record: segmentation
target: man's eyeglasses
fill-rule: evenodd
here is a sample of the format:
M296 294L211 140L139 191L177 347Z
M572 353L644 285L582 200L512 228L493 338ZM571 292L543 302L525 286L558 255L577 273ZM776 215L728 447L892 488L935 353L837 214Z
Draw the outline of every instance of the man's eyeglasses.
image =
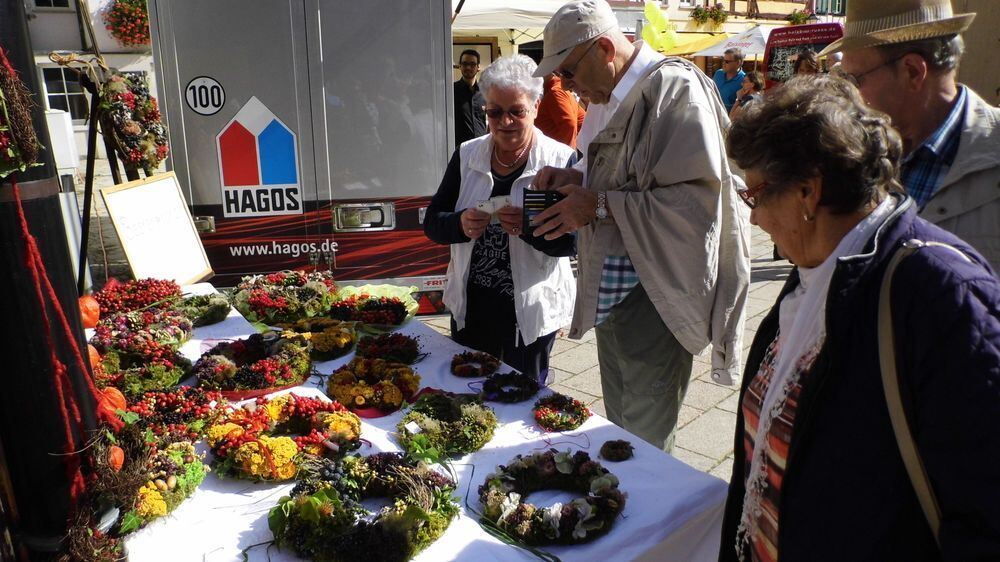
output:
M726 64L737 62L739 62L735 59L730 59L728 60L723 58L723 63Z
M577 67L593 46L598 42L595 40L571 66L572 70L565 69L561 66L554 70L553 74L561 79L570 80L574 78Z
M738 191L738 194L743 201L749 208L754 209L758 203L757 198L758 194L768 185L768 181L762 181L761 183L753 187L741 190Z
M893 64L905 56L910 53L905 53L903 54L883 62L876 66L862 73L853 74L845 72L841 69L838 73L845 79L852 83L855 87L860 88L864 77L877 71L882 68Z
M530 109L523 107L516 107L506 110L496 107L490 107L485 109L485 112L488 117L492 119L501 119L505 113L510 115L513 119L520 119L525 117L528 113Z
M462 62L461 61L460 66L465 67L475 67L479 66L480 62L471 61L473 62Z

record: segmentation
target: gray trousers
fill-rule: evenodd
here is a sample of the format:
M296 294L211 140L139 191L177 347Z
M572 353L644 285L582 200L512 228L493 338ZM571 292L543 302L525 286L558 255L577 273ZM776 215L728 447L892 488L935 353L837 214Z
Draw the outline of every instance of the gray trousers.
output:
M624 300L614 307L607 318L595 328L603 394L607 416L609 420L651 444L668 452L672 450L679 410L687 389L692 370L693 357L676 339L661 319L642 286L638 284Z

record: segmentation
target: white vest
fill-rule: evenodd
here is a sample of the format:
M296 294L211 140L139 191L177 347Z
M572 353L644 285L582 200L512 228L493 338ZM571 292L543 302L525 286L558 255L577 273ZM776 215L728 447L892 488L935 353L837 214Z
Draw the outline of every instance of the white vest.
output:
M570 323L576 294L576 282L572 274L569 258L551 257L533 248L518 237L509 237L509 247L514 296L514 307L517 324L515 331L520 333L524 345L530 345L540 336L554 332ZM492 136L486 135L461 144L460 150L461 184L455 212L475 206L479 201L491 198L493 186L491 170ZM534 132L535 137L524 172L512 185L511 196L513 207L523 207L523 188L530 187L533 176L544 166L565 167L574 152L571 148L545 136L536 128ZM451 258L448 267L444 301L455 319L458 329L465 329L467 307L466 290L474 241L450 245Z

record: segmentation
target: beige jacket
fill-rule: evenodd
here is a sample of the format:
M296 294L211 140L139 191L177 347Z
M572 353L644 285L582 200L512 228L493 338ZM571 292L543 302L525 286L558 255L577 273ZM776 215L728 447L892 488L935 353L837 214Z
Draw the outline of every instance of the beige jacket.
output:
M588 190L607 190L611 218L595 222L578 231L579 268L578 293L570 337L579 338L595 324L599 285L605 256L628 254L648 295L669 330L690 353L699 355L711 342L713 379L722 384L732 384L739 378L744 318L749 286L749 212L735 192L745 186L725 156L723 133L730 121L710 79L690 62L670 57L653 68L650 75L637 83L603 131L595 137L588 150Z
M955 234L979 251L990 263L995 271L1000 272L1000 108L992 107L968 88L965 113L958 151L954 161L941 185L920 213L921 217Z

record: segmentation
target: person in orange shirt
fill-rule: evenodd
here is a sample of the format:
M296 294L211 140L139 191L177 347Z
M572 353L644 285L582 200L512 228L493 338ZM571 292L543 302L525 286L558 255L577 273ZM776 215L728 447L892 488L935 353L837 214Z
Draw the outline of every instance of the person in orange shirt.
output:
M576 140L586 112L572 93L563 89L560 77L550 74L545 78L543 86L543 96L537 111L535 125L547 136L576 149Z

